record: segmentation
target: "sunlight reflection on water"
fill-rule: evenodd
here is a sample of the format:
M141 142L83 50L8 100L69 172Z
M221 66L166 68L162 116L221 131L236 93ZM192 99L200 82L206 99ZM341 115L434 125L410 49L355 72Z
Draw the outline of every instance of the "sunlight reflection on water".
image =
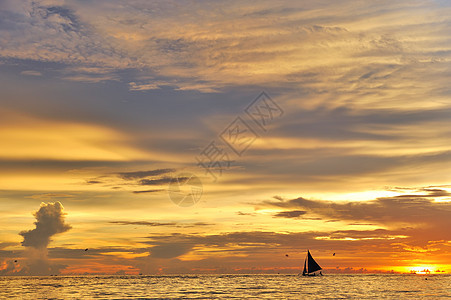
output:
M265 299L299 299L303 298L316 299L412 299L451 298L451 275L437 275L327 275L323 277L313 277L305 278L292 275L184 275L150 276L68 276L38 277L0 277L0 299L82 299L181 299L240 299L244 298Z

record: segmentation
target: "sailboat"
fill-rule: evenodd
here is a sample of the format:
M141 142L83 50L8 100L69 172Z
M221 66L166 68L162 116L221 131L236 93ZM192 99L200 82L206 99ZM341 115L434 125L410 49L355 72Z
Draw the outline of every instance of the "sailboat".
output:
M321 273L322 268L320 266L313 258L308 249L307 254L307 255L304 262L304 268L302 274L302 276L314 276L321 275L322 277L322 271Z

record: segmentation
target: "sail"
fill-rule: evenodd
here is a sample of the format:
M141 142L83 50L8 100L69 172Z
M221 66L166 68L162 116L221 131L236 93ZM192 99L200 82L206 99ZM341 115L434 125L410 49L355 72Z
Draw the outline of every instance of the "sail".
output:
M304 277L307 273L307 268L306 267L307 259L305 259L304 264L304 268L302 274Z
M322 270L322 269L316 261L314 260L309 251L308 250L307 257L307 273L312 273L317 271Z

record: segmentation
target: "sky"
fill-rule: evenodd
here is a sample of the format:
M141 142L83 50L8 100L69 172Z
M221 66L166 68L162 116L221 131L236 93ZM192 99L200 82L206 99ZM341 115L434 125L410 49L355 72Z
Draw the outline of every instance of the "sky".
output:
M239 273L299 273L308 248L326 273L405 272L428 270L434 273L451 272L451 87L451 2L435 0L287 1L180 1L2 0L0 10L0 275Z

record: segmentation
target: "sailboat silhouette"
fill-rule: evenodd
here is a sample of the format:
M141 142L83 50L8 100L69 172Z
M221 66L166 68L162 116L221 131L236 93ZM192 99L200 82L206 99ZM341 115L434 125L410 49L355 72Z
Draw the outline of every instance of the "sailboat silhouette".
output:
M304 268L302 274L302 276L314 276L321 275L322 277L322 271L321 273L322 268L320 266L313 258L308 249L307 254L307 255L304 262Z

